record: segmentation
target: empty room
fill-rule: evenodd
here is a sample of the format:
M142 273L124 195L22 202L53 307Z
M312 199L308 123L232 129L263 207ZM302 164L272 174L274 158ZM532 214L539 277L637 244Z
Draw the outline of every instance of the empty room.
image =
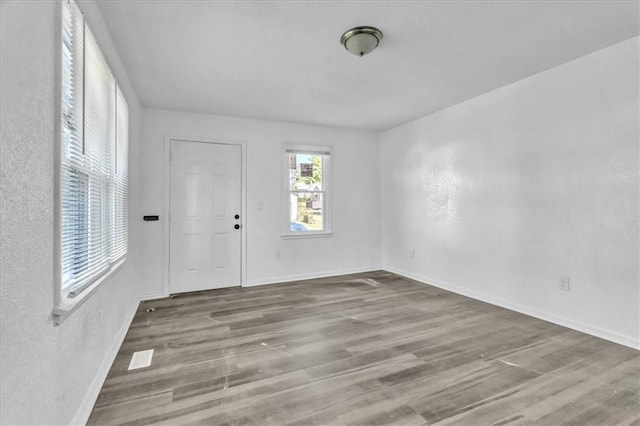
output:
M0 425L434 425L640 425L640 95L640 3L636 1L413 1L1 0L0 404Z

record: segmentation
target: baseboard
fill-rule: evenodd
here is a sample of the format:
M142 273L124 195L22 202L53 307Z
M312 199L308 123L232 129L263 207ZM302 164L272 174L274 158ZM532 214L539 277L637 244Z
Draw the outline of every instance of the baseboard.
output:
M104 382L124 340L137 310L138 304L136 303L127 315L120 328L107 354L96 372L81 404L73 418L70 425L86 425Z
M245 282L241 287L250 287L282 283L311 279L323 278L335 276L376 271L382 269L379 265L377 266L361 267L327 271L323 271L305 274L290 275L274 277L269 277ZM168 297L169 295L158 292L141 296L140 301L154 300Z
M273 284L290 282L295 281L311 279L324 278L335 276L367 272L376 271L381 269L380 266L371 266L367 267L351 268L328 271L323 271L306 274L291 275L275 277L270 277L263 279L249 281L244 284L243 287L250 287Z
M588 325L583 323L577 322L542 311L518 304L513 303L502 299L489 296L456 286L446 282L434 279L393 267L385 266L384 270L397 274L424 284L430 285L458 294L514 311L533 317L569 328L638 350L640 350L640 340L638 339Z
M163 293L159 292L157 293L151 293L140 297L140 301L156 300L168 297L169 296Z

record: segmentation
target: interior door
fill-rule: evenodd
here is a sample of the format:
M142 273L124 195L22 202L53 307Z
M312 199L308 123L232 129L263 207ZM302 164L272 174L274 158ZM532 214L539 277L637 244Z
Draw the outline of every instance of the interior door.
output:
M241 146L234 145L177 140L170 140L170 169L171 176L170 201L170 219L169 288L171 294L236 286L241 285Z

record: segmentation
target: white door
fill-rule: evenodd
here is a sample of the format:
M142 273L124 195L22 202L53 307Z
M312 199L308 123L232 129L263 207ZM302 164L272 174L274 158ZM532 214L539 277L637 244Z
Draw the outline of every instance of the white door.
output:
M236 286L241 285L241 146L233 145L174 140L170 140L171 157L170 222L169 284L170 294Z

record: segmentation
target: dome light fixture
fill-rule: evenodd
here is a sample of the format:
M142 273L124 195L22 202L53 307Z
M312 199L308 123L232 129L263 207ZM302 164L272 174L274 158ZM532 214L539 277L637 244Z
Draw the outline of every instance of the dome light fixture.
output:
M348 30L341 36L340 43L350 52L361 57L373 51L379 44L383 37L383 33L377 28L369 26L359 26Z

